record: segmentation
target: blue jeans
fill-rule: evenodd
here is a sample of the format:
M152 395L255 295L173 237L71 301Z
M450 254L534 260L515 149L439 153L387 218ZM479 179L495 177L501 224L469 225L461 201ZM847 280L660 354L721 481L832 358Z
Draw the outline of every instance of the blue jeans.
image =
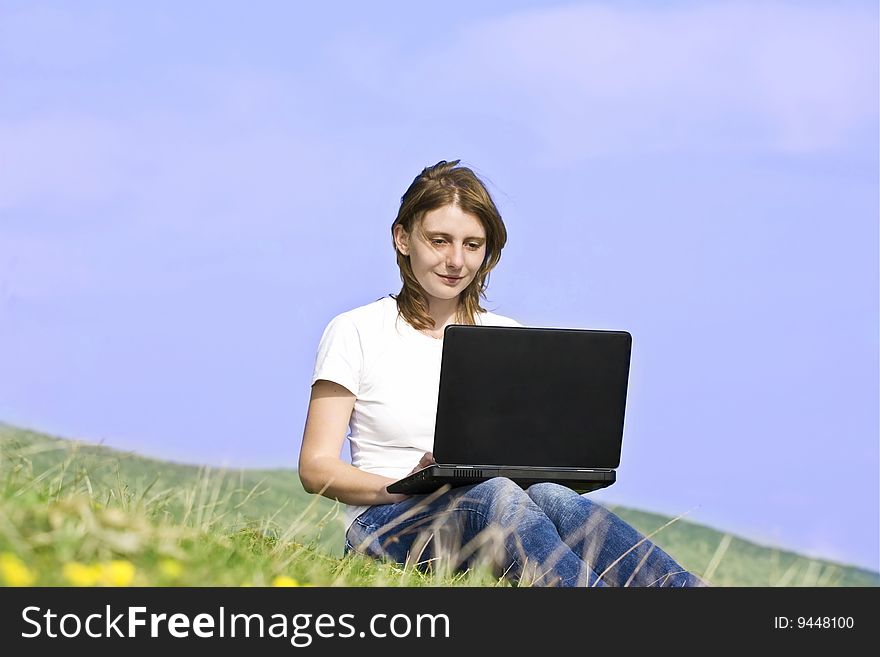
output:
M701 580L684 569L665 552L620 518L598 504L566 487L551 483L538 483L524 490L509 479L498 477L475 485L446 489L430 495L414 495L399 503L372 506L357 517L346 533L345 553L352 551L426 569L439 566L458 571L483 565L490 565L494 572L518 582L538 586L706 586Z

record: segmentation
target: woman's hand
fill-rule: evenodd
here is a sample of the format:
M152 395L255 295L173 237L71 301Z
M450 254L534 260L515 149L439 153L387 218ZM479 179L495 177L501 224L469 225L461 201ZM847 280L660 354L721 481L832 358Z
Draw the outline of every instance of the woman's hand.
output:
M417 465L413 468L409 474L412 474L431 465L436 463L433 456L432 452L425 452L419 461Z
M425 452L422 456L414 468L409 472L407 476L413 474L426 467L435 463L435 462L432 452ZM410 495L406 493L391 494L386 492L385 494L389 496L389 502L392 503L400 502L406 500ZM390 482L395 480L389 480Z
M408 472L412 474L426 468L430 465L435 465L433 464L437 462L434 459L434 455L430 452L425 452L419 460L419 461L413 469Z

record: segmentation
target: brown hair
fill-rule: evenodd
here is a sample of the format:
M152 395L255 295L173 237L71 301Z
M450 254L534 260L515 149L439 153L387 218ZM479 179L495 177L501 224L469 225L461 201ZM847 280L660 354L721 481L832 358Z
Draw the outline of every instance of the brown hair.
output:
M485 291L490 273L500 260L501 251L507 241L507 231L497 208L484 184L471 169L459 165L460 159L451 162L443 161L422 170L403 195L398 213L391 227L392 237L403 286L396 298L398 312L412 326L418 330L435 328L435 322L429 315L426 295L413 273L409 257L399 252L394 241L394 229L399 224L410 235L415 227L422 233L422 219L428 212L449 205L454 205L479 219L486 233L486 253L482 264L473 280L460 294L456 322L463 324L475 324L474 314L486 311L480 304L480 297L486 298Z

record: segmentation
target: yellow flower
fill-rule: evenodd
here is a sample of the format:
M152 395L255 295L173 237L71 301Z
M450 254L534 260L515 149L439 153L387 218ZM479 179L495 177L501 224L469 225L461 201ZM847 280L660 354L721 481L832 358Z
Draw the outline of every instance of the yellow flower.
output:
M272 587L297 587L301 586L298 581L288 576L281 575L274 578L272 582Z
M164 576L171 579L176 579L183 573L183 567L179 562L173 559L163 559L158 564L159 571Z
M8 552L0 553L0 577L7 585L15 587L30 586L35 580L35 576L25 564L14 554Z
M99 567L92 565L88 565L74 561L64 564L62 569L62 573L67 580L75 586L87 587L94 586L98 583L101 578L101 572Z
M134 578L135 572L135 567L129 562L125 560L114 560L101 565L101 577L102 583L112 586L121 587L129 586Z

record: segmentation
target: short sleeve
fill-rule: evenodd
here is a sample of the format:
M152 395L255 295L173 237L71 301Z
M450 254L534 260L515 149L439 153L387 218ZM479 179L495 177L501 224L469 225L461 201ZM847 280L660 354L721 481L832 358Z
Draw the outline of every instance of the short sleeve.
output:
M329 380L343 386L355 395L359 395L363 356L360 338L357 328L351 318L343 314L332 319L324 331L319 344L312 380L312 386L319 379Z
M524 327L524 325L515 319L505 316L492 313L487 313L482 322L483 325L492 326L515 327Z

